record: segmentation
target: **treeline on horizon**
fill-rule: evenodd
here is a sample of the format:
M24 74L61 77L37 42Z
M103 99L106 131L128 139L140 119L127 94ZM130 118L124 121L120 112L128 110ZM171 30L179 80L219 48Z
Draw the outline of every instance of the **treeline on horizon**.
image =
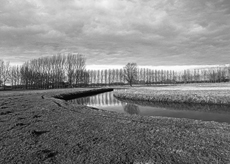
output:
M115 85L125 85L129 83L125 77L125 69L117 69L93 70L86 70L86 59L83 55L79 54L74 54L70 53L68 54L62 54L34 59L26 62L20 66L10 66L9 62L5 62L2 60L0 60L0 85L4 90L7 84L11 83L11 89L46 89L57 88L80 87L100 86ZM216 82L228 82L230 79L230 67L220 67L205 69L190 69L182 71L164 70L156 70L145 68L137 68L135 74L135 80L133 84L147 85L160 84L194 83L209 82L215 83Z

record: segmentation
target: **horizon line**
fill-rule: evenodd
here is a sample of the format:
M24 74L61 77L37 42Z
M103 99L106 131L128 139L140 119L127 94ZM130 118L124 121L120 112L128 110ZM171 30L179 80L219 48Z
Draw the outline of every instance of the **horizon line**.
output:
M160 70L182 70L196 68L204 68L221 67L229 67L230 65L230 64L219 64L214 65L172 65L158 66L144 65L140 65L137 67L142 68L146 68ZM98 65L92 64L94 65L86 65L86 69L91 70L96 70L113 69L120 69L124 67L126 65Z

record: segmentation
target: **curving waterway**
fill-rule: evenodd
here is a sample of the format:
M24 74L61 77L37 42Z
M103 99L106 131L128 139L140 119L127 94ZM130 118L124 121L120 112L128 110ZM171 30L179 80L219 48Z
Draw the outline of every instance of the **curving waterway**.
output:
M122 113L134 114L146 116L159 116L179 118L186 118L206 121L210 121L223 122L230 123L230 106L210 105L188 104L165 103L152 103L140 101L134 101L120 100L114 97L112 92L107 92L105 93L99 94L92 96L80 98L69 100L71 103L79 105L85 105L93 107L110 111L114 111Z

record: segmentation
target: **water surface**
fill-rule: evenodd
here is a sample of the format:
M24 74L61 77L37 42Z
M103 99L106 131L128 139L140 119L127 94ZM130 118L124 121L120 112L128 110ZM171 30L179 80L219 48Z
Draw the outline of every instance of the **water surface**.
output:
M206 121L210 121L225 122L230 123L230 106L210 105L189 104L163 103L151 103L144 101L132 101L122 100L116 99L113 95L113 91L104 93L92 96L86 97L70 100L70 102L77 104L90 106L93 107L110 111L114 111L122 113L134 114L146 116L161 116L179 118L186 118Z

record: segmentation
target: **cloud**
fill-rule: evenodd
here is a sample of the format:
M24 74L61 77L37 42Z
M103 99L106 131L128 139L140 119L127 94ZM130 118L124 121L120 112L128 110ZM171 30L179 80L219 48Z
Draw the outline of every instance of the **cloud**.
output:
M230 50L229 46L230 40L230 4L229 0L160 0L152 1L148 0L144 1L140 0L68 0L64 1L60 0L6 0L1 2L0 11L0 57L5 60L9 60L13 62L23 62L30 59L42 56L52 55L62 52L78 52L86 55L88 64L109 64L122 65L128 62L136 62L142 65L180 65L189 64L193 65L200 64L226 64Z

